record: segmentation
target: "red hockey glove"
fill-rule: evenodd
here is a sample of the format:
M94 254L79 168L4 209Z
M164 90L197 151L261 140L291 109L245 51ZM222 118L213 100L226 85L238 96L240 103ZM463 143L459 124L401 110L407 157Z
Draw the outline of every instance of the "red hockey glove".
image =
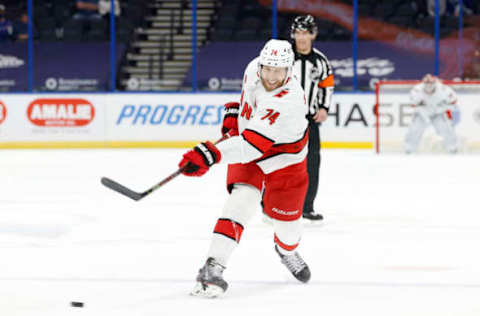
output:
M187 167L181 172L187 176L201 176L205 174L213 164L220 162L221 158L221 154L217 147L209 141L198 145L194 147L194 149L189 151L183 155L183 158L179 164L179 168Z
M230 131L230 135L233 136L237 136L239 135L238 128L238 120L239 110L240 104L237 102L229 102L224 105L225 109L225 114L223 119L222 130L221 128L222 135L224 135Z

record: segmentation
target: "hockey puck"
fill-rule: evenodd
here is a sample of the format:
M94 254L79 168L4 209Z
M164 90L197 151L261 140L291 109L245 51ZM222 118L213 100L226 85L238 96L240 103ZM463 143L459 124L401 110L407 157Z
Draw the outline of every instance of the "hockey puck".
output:
M73 307L84 307L84 303L82 302L76 302L74 301L69 304Z

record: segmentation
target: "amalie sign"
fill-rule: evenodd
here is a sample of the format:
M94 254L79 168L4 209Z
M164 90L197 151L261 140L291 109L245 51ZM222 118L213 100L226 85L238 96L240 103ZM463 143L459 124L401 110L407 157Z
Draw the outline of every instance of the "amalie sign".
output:
M37 99L30 103L27 109L27 116L30 122L37 126L48 127L81 127L87 125L93 121L95 114L95 108L90 102L84 99Z

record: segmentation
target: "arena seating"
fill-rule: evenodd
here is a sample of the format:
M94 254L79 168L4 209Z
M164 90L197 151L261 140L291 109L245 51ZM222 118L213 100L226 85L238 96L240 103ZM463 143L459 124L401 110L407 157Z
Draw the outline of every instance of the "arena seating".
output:
M56 41L105 41L109 40L109 24L108 17L98 21L76 21L72 18L76 11L75 0L44 0L40 1L34 1L34 22L36 38L35 39L43 42ZM117 33L117 40L124 42L128 41L135 25L140 25L143 21L149 0L120 0L122 15L116 19L117 25L116 29ZM17 20L22 13L27 11L27 6L26 1L10 0L1 1L7 6L8 18L11 20Z
M252 41L265 40L271 37L272 33L272 29L271 8L260 5L257 0L229 0L223 2L223 6L219 9L213 30L210 36L212 41ZM319 33L318 40L326 40L339 41L350 40L352 36L351 32L331 22L317 19L317 23L319 26ZM290 25L294 18L298 14L292 14L279 12L277 16L277 36L284 38L289 38Z

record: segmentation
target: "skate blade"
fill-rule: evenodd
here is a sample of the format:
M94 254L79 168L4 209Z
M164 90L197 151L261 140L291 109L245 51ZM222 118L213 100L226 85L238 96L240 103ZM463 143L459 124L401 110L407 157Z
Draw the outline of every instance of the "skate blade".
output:
M221 296L225 293L224 292L222 288L216 285L212 284L207 284L203 285L202 283L198 282L195 286L193 290L191 291L190 295L199 297L212 298L216 298Z

